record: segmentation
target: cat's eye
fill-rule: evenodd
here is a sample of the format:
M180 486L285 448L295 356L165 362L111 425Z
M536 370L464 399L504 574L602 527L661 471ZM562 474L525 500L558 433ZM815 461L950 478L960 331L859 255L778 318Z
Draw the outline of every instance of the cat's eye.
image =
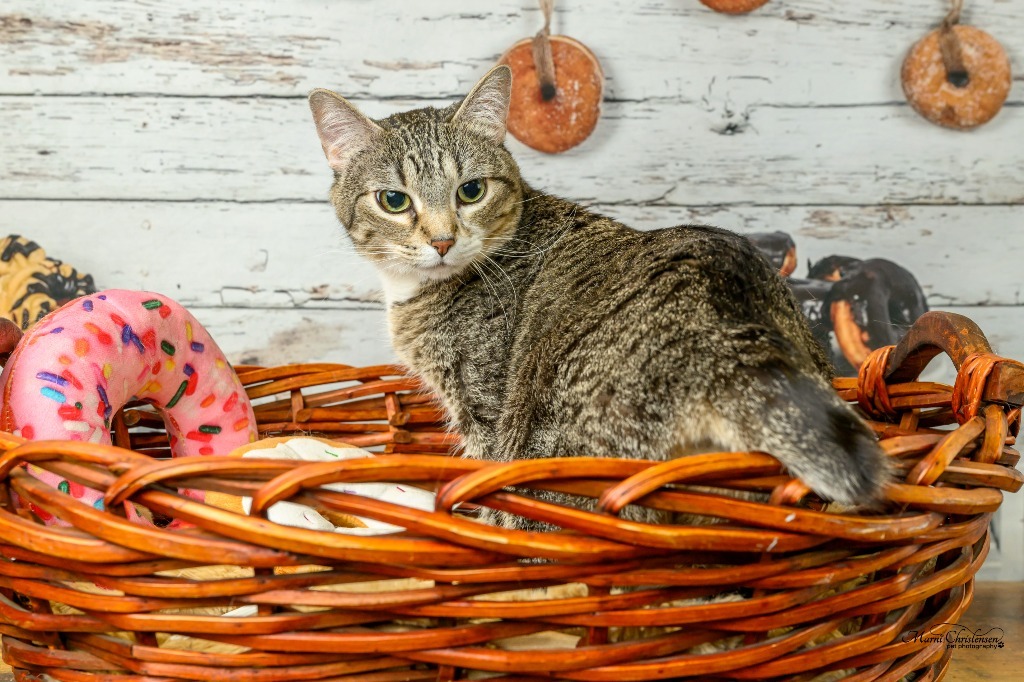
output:
M457 196L460 202L466 204L478 202L484 196L486 184L484 179L475 179L460 186L457 191Z
M411 205L411 201L409 196L402 192L390 190L381 190L376 193L376 197L379 204L387 211L393 213L400 213L406 211Z

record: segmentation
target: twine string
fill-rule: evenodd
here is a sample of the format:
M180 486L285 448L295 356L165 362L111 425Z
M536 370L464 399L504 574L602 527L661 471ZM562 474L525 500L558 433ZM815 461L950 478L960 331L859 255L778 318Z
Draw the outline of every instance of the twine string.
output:
M532 40L532 52L540 86L541 97L545 101L550 101L556 96L555 73L553 58L550 40L550 26L553 10L554 0L539 0L540 7L544 17L544 26Z
M549 32L554 3L554 0L538 0L544 17L544 24L543 31Z
M966 87L969 83L970 77L965 65L961 43L953 27L960 22L963 0L951 0L951 8L943 21L939 30L939 46L945 69L947 81L955 87L960 88Z

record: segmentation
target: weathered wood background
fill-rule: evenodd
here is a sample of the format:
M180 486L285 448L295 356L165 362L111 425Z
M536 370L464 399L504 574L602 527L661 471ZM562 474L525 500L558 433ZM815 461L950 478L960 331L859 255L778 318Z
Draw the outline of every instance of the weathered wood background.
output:
M510 44L538 30L542 20L535 0L308 1L3 0L0 20L0 231L27 235L107 286L158 290L189 305L236 361L271 363L324 360L370 363L390 359L375 277L346 245L325 198L330 179L304 97L313 86L334 88L376 116L423 104L450 102L464 93ZM948 7L943 0L775 1L749 16L720 16L693 0L559 0L552 29L585 41L601 59L608 78L604 115L592 139L566 155L545 156L510 141L528 180L551 192L571 197L643 228L698 220L741 231L787 230L796 240L802 264L831 254L889 257L914 271L933 305L975 318L1004 355L1024 358L1024 300L1019 255L1024 241L1024 91L1020 83L1024 6L1009 0L967 1L963 21L988 29L1006 45L1018 75L1005 110L990 124L969 134L926 124L906 105L899 83L899 65L910 44L937 25Z

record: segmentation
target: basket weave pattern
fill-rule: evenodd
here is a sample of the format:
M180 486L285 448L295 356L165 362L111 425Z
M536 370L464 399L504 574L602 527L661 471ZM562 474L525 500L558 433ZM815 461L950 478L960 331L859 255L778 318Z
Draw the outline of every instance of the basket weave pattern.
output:
M1024 365L994 356L974 324L956 316L928 314L898 347L875 352L856 378L835 381L841 396L860 405L892 460L897 477L881 510L853 515L831 511L764 453L712 453L665 462L580 457L496 464L445 456L456 444L432 398L397 366L358 368L327 364L236 368L253 401L262 434L313 433L388 453L382 457L322 463L209 457L166 460L167 439L154 412L130 405L115 421L115 448L72 442L30 442L0 433L0 622L4 657L21 680L165 682L172 680L454 680L484 670L503 680L810 679L828 671L845 670L847 680L941 679L951 655L945 644L913 633L944 633L972 602L973 578L989 551L989 520L1006 492L1021 488L1014 443L1024 401ZM265 520L263 512L282 499L404 526L406 533L367 537L283 527ZM402 482L438 490L437 511L427 512L320 488L325 482ZM107 512L93 509L25 474L25 461L106 493ZM565 532L529 533L484 525L471 516L478 505L559 525ZM629 504L718 519L706 525L647 525L620 519L616 513ZM177 487L253 497L248 517L180 496ZM126 499L194 527L174 531L129 523L118 511ZM925 364L942 350L960 367L954 386L915 381ZM597 499L597 511L564 508L530 497L529 488L568 492ZM250 567L250 574L207 581L184 576L179 570L214 565ZM49 527L11 503L12 493L71 523L71 528ZM162 646L168 634L236 647L194 650ZM214 608L255 605L255 614L223 618ZM763 493L763 501L745 501L708 489ZM500 601L482 596L541 587ZM731 600L708 599L727 591Z

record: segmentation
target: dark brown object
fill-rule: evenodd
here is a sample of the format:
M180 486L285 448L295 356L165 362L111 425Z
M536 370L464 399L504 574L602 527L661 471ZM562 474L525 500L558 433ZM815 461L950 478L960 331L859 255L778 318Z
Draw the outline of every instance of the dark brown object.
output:
M23 336L23 332L20 326L14 322L8 319L0 317L0 364L5 364L13 351Z
M927 300L917 280L908 270L886 259L872 259L864 260L834 255L825 258L810 266L808 275L810 279L832 282L830 289L818 298L823 308L828 307L823 316L828 320L837 348L833 348L830 340L825 342L837 371L843 374L857 370L873 350L897 343L907 332L915 321L928 310ZM801 285L798 281L791 281L794 291Z
M769 233L754 233L745 235L768 260L772 267L776 269L782 278L788 278L797 268L797 252L795 243L789 234L781 231L776 231Z
M766 4L769 0L699 0L702 4L718 12L732 14L741 14L750 12Z
M965 62L962 43L953 27L959 23L962 6L962 0L954 0L952 9L941 25L938 38L940 51L948 82L959 89L968 85L970 81L970 75Z
M503 680L558 679L595 680L808 678L814 672L855 668L853 679L898 679L914 670L938 680L950 663L944 643L916 640L909 633L957 622L973 598L974 576L989 550L988 524L1003 495L1021 488L1014 445L1024 401L1024 365L994 356L977 327L961 316L929 312L897 347L873 352L857 377L835 381L841 396L862 405L897 473L882 509L861 514L829 512L767 454L711 453L665 462L580 458L493 463L438 456L453 444L436 407L399 368L297 365L273 369L236 368L254 399L262 433L313 431L365 446L378 445L395 455L324 463L208 457L157 462L142 452L165 452L166 437L138 427L159 427L155 415L136 407L125 412L127 449L68 442L31 443L0 433L0 554L0 621L5 657L23 679L155 682L166 680L454 680L473 669L503 673ZM360 537L281 527L260 518L261 510L282 499L398 524L409 530L399 535ZM392 481L439 487L438 511L429 513L317 487L335 481ZM485 505L560 525L563 533L532 533L486 526L447 509ZM18 464L28 462L106 492L108 512L93 509L27 475ZM616 518L627 503L721 518L719 526L645 525ZM130 524L115 512L124 498L197 527L177 532ZM243 516L176 495L179 486L254 497L253 516ZM509 485L569 492L599 499L598 513L561 507L507 490ZM218 564L254 566L253 577L203 581L157 574L168 569ZM251 648L243 653L170 650L156 646L155 633L174 633ZM927 360L945 351L961 369L954 387L914 381ZM575 648L561 648L541 638L527 651L501 649L503 638L553 631L582 637ZM530 592L518 601L476 600L482 594L570 583L586 585L585 597ZM73 528L46 527L11 503L11 493L71 522ZM402 576L434 581L413 586L375 586L375 592L314 590ZM248 603L260 607L255 616L225 618L176 610ZM699 482L701 486L769 493L768 502L752 502L684 487ZM743 642L716 653L687 653L693 646L740 635ZM738 602L678 603L724 591L745 594ZM275 574L270 569L314 564L333 570ZM83 614L51 613L50 602L72 605ZM120 592L96 595L92 584ZM129 641L106 633L131 632Z

